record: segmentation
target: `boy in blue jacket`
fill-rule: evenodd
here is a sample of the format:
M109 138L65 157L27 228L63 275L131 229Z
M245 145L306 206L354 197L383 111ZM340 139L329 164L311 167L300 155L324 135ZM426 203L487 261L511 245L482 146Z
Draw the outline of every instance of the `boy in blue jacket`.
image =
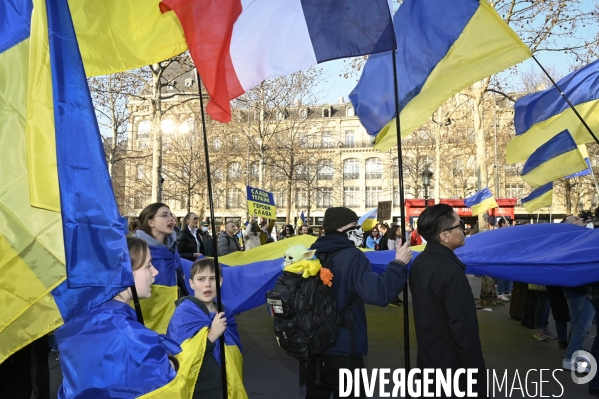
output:
M344 320L335 343L320 356L311 360L307 367L307 386L306 399L329 398L332 392L339 398L339 368L355 369L364 367L363 357L368 351L367 327L364 303L385 307L400 293L405 284L408 272L406 266L412 257L408 242L397 247L395 260L390 262L382 275L372 272L370 262L362 251L357 248L363 242L363 231L357 222L359 218L351 209L343 207L335 207L326 209L323 225L326 234L318 238L310 249L316 249L318 258L331 257L328 266L334 276L332 287L337 297L337 311L344 314ZM364 396L364 390L360 388L360 394Z

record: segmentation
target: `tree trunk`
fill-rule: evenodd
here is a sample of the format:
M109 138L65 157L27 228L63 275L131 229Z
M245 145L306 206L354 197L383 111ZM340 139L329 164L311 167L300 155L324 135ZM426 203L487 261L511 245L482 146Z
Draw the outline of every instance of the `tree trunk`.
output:
M286 219L286 224L290 224L291 212L291 207L292 187L292 181L291 177L287 177L287 198Z
M161 84L160 80L162 72L162 66L159 64L154 64L151 69L153 74L153 97L152 101L153 123L152 129L153 133L152 175L152 203L158 202L162 202L162 177L161 173L162 165L162 135L161 122L162 118L161 97Z
M440 200L440 184L441 160L441 156L440 145L442 124L441 121L442 111L439 107L438 118L437 129L435 133L435 165L434 169L437 176L436 179L434 191L434 203L438 204Z
M564 179L565 183L565 194L566 214L568 215L572 214L572 186L569 181L569 179Z

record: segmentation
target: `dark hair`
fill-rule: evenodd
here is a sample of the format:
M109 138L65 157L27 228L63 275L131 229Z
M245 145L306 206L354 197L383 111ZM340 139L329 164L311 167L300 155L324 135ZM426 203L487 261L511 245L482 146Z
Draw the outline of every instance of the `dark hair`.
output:
M394 240L396 235L396 233L399 228L399 226L397 225L391 225L388 229L384 236L385 237L386 237L389 239Z
M257 222L252 222L251 225L251 232L255 234L258 234L260 230L258 226Z
M134 219L130 220L128 226L129 232L134 232L134 231L139 229L140 225L139 220L136 218L132 218Z
M453 216L454 211L452 207L446 204L438 204L424 210L419 216L417 229L419 234L428 242L439 242L439 235L446 229L451 227L454 221Z
M138 219L139 219L141 230L152 237L151 228L148 221L154 218L158 210L162 207L167 207L170 212L170 207L163 203L154 203L145 207L141 212Z
M292 237L295 233L294 228L292 225L286 225L285 224L283 232L284 231L289 230L291 234Z
M191 217L191 215L195 215L197 213L193 212L189 212L184 218L184 222L186 226L187 225L189 221L189 220Z
M196 261L192 264L190 272L190 279L193 279L195 275L202 272L208 267L211 272L215 272L215 264L213 258L203 258ZM222 278L222 269L219 263L219 274Z
M598 219L599 219L599 207L597 207L594 212L595 218Z
M503 219L503 218L498 221L498 225L500 228L504 225L509 223L505 220L507 219Z
M133 272L139 269L144 265L146 261L146 257L148 249L148 246L146 242L138 238L134 237L127 237L127 243L130 255L131 263Z

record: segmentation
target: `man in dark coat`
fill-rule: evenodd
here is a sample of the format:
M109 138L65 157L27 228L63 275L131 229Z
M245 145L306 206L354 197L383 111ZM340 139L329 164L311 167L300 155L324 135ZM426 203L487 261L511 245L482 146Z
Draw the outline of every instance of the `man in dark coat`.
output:
M418 231L427 242L425 249L414 261L410 270L409 282L413 300L413 308L417 342L418 346L417 367L421 369L425 368L446 369L474 368L479 370L473 377L478 381L473 391L478 393L479 398L486 398L486 368L482 353L475 303L472 291L464 272L466 266L454 255L454 250L464 244L464 223L449 205L439 204L427 209L420 214L418 222ZM462 392L466 389L466 378L459 380Z
M185 225L181 231L177 234L177 250L182 258L194 261L201 255L205 255L205 251L198 227L199 217L194 212L186 214L184 221Z
M390 262L384 272L380 275L372 271L368 258L356 247L361 245L363 238L363 231L357 222L359 217L350 209L342 207L334 207L326 210L323 225L326 235L319 237L310 249L316 249L316 256L324 260L333 275L332 286L337 298L337 311L344 314L344 325L352 324L352 328L340 328L336 342L320 356L311 360L307 367L307 389L306 398L329 398L332 392L339 398L339 368L364 368L363 357L368 351L367 329L364 303L376 305L383 307L399 294L404 286L407 275L406 264L411 260L412 254L407 244L397 248L394 261ZM360 389L360 394L364 397L364 390Z

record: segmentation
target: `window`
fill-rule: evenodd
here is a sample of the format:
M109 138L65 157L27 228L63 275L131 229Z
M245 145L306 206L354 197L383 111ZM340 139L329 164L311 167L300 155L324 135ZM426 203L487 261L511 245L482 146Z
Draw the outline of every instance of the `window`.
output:
M148 120L143 120L138 124L137 135L138 139L146 138L149 136L151 129L151 124Z
M334 170L333 166L332 161L328 160L321 160L318 164L318 179L321 180L329 180L333 179L334 174Z
M239 163L240 162L233 162L229 164L227 173L227 177L230 179L237 179L241 177L241 167Z
M252 162L250 166L250 174L252 178L258 178L260 173L259 162Z
M305 148L309 147L310 143L310 139L307 133L299 133L298 138L299 143L300 147L304 147Z
M354 148L355 146L355 132L353 131L346 131L345 134L345 147L350 148Z
M308 193L304 191L299 191L298 189L296 197L296 208L307 208L308 204Z
M301 109L299 113L300 118L303 119L307 119L308 112L307 109Z
M226 208L229 209L236 208L240 208L241 206L241 201L240 194L239 190L235 188L235 189L227 189Z
M146 200L144 194L139 194L139 193L135 195L134 200L134 208L136 209L140 209L144 207L146 202Z
M287 194L286 190L282 189L280 189L273 192L274 200L277 207L286 207L287 205Z
M332 206L333 206L333 200L332 202L333 194L333 189L330 187L324 187L319 189L318 188L317 197L317 207L320 208L328 208Z
M180 203L180 208L178 209L186 209L189 205L189 199L188 195L182 193Z
M344 180L358 179L360 171L360 165L359 160L354 158L350 158L345 160L343 164L343 176Z
M366 207L369 208L377 206L379 201L382 200L382 187L366 187Z
M335 145L334 144L331 132L322 132L322 139L321 143L323 148L331 148Z
M519 176L522 168L522 163L517 163L513 164L506 164L505 167L505 175L508 176Z
M224 197L225 197L224 194L223 190L215 190L214 193L214 198L213 196L214 204L215 208L223 208L225 204Z
M222 181L224 176L223 175L223 170L220 166L219 168L212 170L211 170L213 175L212 178L216 181Z
M464 163L462 159L458 158L457 158L453 160L453 165L452 174L455 176L459 176L463 175L464 171Z
M282 120L286 119L286 112L282 111L278 111L277 114L276 120L278 121L282 121Z
M137 178L138 180L142 180L145 179L145 165L137 165Z
M343 206L348 207L359 207L361 202L360 199L360 187L344 187L343 196Z
M286 176L285 171L275 166L272 170L272 179L275 180L285 180L286 178Z
M392 162L392 170L394 180L399 178L399 169L398 158L394 158Z
M217 138L212 141L212 149L217 152L221 150L222 144L220 139Z
M346 114L348 117L355 116L354 108L352 107L348 107L347 110Z
M189 118L184 121L181 124L179 129L180 133L185 134L187 134L193 131L195 127L195 122L194 118Z
M378 179L382 178L382 160L379 158L370 158L366 160L366 173L365 178L368 179Z
M523 193L524 187L523 189L523 184L506 184L506 197L509 198L517 198L519 199L523 197Z
M329 108L323 108L322 115L323 118L327 118L331 116L331 113Z

